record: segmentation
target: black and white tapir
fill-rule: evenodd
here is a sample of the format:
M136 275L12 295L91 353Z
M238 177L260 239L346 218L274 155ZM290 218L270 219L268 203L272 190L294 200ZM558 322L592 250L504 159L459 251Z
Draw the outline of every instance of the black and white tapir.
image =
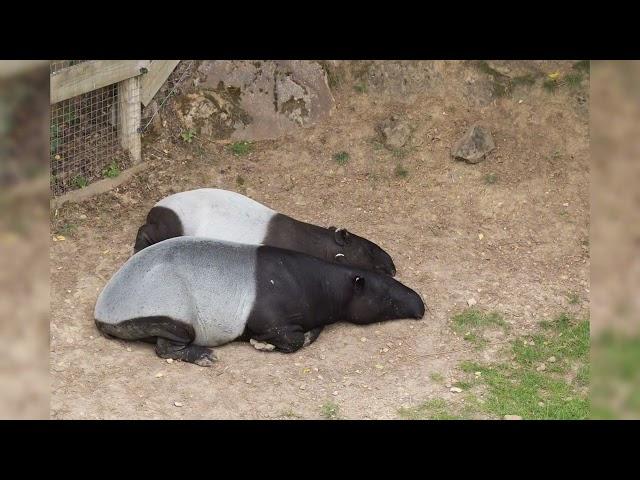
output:
M381 272L394 276L396 269L391 257L375 243L351 233L344 229L326 228L299 221L271 209L241 194L220 189L204 188L173 194L161 200L149 211L145 224L139 228L134 247L134 253L166 239L181 236L194 236L254 245L268 245L301 252L330 261Z
M157 243L132 256L111 279L98 297L94 315L97 327L105 334L127 340L140 340L153 342L159 357L177 359L209 367L216 358L211 348L235 340L248 340L258 349L293 352L314 341L326 325L341 321L363 324L395 319L422 318L425 310L424 303L416 292L387 275L355 267L328 262L302 253L270 246L259 246L184 236Z

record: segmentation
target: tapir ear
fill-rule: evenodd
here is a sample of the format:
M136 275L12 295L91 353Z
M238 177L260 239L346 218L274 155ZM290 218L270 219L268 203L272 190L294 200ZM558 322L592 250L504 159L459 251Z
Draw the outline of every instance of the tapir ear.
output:
M354 284L354 288L357 293L361 292L364 288L365 284L365 280L363 277L357 276L353 279Z
M348 242L350 238L350 234L349 233L346 229L343 228L335 230L334 237L337 244L343 246Z

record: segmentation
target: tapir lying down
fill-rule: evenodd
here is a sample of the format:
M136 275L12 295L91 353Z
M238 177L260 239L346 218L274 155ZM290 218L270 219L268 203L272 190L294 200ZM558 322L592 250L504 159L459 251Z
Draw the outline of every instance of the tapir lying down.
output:
M216 358L211 348L240 338L284 352L293 352L314 341L326 325L339 321L363 324L403 318L421 319L426 309L419 295L390 276L354 267L332 263L301 253L270 246L257 246L193 237L177 237L155 244L132 256L111 279L98 297L94 315L97 327L105 334L128 340L141 340L153 342L160 357L177 359L209 367Z
M134 247L134 253L166 239L181 236L193 236L256 245L268 245L301 252L330 261L395 275L396 269L390 256L379 246L364 238L334 227L325 228L299 221L271 209L243 195L226 190L206 188L177 193L162 199L149 212L145 224L139 228Z

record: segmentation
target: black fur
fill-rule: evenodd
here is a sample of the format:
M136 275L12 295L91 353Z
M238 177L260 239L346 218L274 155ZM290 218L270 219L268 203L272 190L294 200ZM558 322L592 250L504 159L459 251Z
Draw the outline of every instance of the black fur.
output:
M314 342L325 325L341 321L363 324L401 318L421 318L424 314L424 304L417 293L386 275L348 266L332 264L314 257L279 248L263 246L257 248L256 300L247 321L245 335L258 341L270 343L283 352L294 352L305 344L305 333L309 333L307 339Z
M139 340L156 344L156 353L160 358L180 360L204 366L210 366L216 359L213 349L191 344L195 337L195 332L191 325L163 316L147 317L130 319L116 324L104 323L96 320L96 326L104 334L127 340Z
M150 211L147 217L146 224L140 227L138 231L134 247L134 254L147 247L154 244L167 239L184 235L182 224L177 214L170 209L159 206L154 206Z

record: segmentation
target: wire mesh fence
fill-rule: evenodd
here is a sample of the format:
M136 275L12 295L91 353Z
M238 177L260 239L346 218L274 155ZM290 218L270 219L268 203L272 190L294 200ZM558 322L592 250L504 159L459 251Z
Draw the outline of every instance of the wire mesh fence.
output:
M123 131L120 124L121 120L118 110L119 96L119 84L114 84L50 105L50 187L54 196L63 194L71 190L84 187L92 182L102 178L114 177L131 164L130 155L121 147L123 135L136 135L136 131ZM51 71L57 72L82 61L52 62Z
M99 179L114 177L133 164L131 152L122 147L132 144L128 140L133 135L144 133L168 100L181 92L181 87L193 74L197 65L195 61L180 61L154 97L151 103L132 120L131 115L132 109L126 114L127 106L140 105L139 77L106 86L50 105L50 184L52 195L58 196L75 189L82 188ZM58 60L50 62L50 75L54 76L69 68L88 61L84 60ZM139 146L137 156L139 160Z

